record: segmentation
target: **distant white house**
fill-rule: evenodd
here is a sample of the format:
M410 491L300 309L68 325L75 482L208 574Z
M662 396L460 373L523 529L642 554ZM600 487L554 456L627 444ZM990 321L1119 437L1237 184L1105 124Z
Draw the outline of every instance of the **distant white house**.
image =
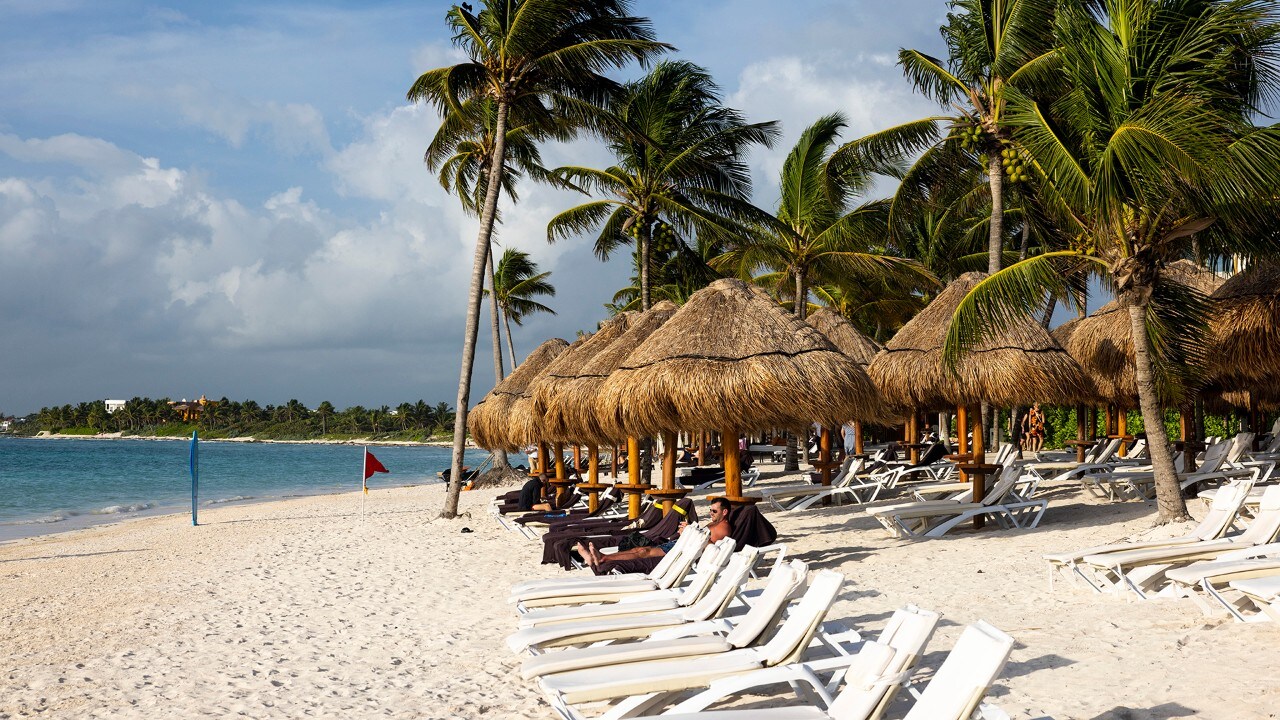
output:
M0 419L0 432L9 432L11 429L12 421L8 419Z
M126 403L126 400L119 400L107 399L105 402L105 409L108 414L113 414L118 410L123 409Z

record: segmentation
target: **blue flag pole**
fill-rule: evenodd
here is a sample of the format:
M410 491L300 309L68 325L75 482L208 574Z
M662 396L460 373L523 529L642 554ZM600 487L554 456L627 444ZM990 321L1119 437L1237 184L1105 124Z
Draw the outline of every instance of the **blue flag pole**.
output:
M197 432L193 430L190 448L190 471L192 483L191 496L191 507L192 525L197 527L198 523L197 511L198 495L198 437Z

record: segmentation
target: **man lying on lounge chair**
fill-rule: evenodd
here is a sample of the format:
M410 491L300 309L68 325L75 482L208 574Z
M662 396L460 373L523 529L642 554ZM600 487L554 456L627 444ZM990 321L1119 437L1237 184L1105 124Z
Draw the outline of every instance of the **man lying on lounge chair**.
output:
M616 568L634 571L637 565L632 561L649 560L655 561L666 554L676 542L675 538L664 543L621 550L617 553L607 554L600 553L592 542L579 542L575 548L596 575L604 575ZM728 536L731 530L729 522L730 503L721 497L712 501L709 513L710 517L707 527L710 533L708 543L714 543ZM687 524L687 520L682 520L678 529L682 532ZM684 511L677 505L673 505L673 511Z

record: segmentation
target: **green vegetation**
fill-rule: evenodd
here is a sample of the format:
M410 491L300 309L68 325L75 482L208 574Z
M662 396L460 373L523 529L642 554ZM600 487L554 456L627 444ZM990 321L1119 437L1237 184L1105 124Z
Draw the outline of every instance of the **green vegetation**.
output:
M262 406L251 400L239 402L225 398L202 405L195 402L188 404L200 408L184 418L183 403L134 397L113 413L108 413L102 400L42 409L22 423L14 426L14 434L33 435L40 431L76 435L90 435L119 432L129 435L160 437L188 437L194 429L208 439L251 437L266 440L346 440L365 439L409 441L426 441L448 433L454 421L454 412L447 403L429 405L423 401L376 408L357 406L338 411L326 400L313 411L295 399L279 406Z

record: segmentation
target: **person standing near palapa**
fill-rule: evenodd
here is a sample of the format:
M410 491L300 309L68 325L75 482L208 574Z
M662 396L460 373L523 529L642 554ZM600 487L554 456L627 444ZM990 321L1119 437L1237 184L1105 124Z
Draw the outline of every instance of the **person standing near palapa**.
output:
M1033 404L1031 408L1023 418L1023 434L1029 451L1038 454L1043 447L1045 438L1045 416L1038 403Z

